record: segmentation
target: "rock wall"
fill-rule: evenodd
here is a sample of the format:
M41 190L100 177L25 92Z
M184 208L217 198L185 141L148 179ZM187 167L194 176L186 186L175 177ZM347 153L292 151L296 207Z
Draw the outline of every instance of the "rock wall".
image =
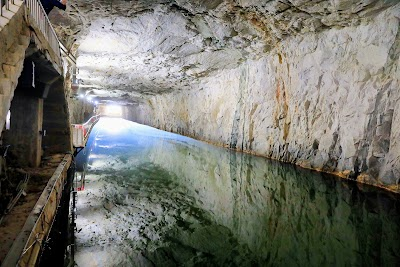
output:
M336 27L317 33L311 33L288 38L259 59L247 60L238 67L230 70L218 70L214 75L203 78L188 91L153 96L146 102L132 108L132 119L162 129L179 133L220 145L296 164L305 167L335 174L399 192L400 166L400 71L399 67L400 41L399 21L400 15L400 3L382 12L372 19L356 26Z
M4 129L4 124L17 83L22 70L25 56L25 51L29 45L30 37L29 29L24 19L24 8L19 8L17 12L12 17L3 28L0 28L0 123L0 132Z
M77 124L81 124L87 121L88 117L92 116L93 114L93 105L92 103L81 100L71 99L72 98L68 99L68 107L70 115L70 119L71 123Z

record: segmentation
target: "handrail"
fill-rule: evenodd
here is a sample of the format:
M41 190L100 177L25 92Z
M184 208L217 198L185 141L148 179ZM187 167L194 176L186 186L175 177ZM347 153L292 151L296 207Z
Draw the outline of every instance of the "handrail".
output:
M94 116L93 116L86 122L82 124L71 124L74 126L78 126L82 127L86 129L88 129L93 125L100 119L100 115L96 115Z
M3 13L2 9L4 5L5 7L5 9L10 11L9 4L9 0L0 0L0 16L3 16ZM14 0L11 0L12 4L14 4Z
M61 55L63 55L71 62L76 66L76 59L68 50L58 38L52 25L46 14L40 1L36 0L24 0L27 6L30 11L30 14L34 21L39 27L39 28L44 34L46 39L49 43L54 52L61 58ZM33 5L35 7L32 9ZM43 16L45 18L43 21Z
M99 121L100 117L100 115L96 115L92 117L85 123L83 124L72 124L73 134L73 143L74 147L83 147L85 146L90 133L95 124Z
M70 52L60 41L59 46L60 44L61 53L72 63L76 66L76 57L70 53Z
M49 44L51 48L54 52L56 56L58 61L58 65L62 66L61 61L61 57L63 56L69 61L76 66L76 58L70 52L62 43L58 38L52 25L46 14L40 1L38 0L23 0L26 6L28 14L28 19L30 24L33 25L42 32L46 40ZM10 3L14 5L16 0L0 0L0 16L3 16L3 6L5 6L5 10L11 11L10 7Z
M36 0L24 0L26 6L29 13L29 21L31 25L35 25L43 34L45 38L48 42L50 46L58 58L61 59L61 55L60 42L46 14L40 1ZM58 63L61 65L61 62Z

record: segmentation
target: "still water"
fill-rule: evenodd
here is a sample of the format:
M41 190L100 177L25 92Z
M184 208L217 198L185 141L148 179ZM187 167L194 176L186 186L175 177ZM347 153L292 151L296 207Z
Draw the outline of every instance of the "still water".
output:
M343 181L335 178L266 159L219 148L191 139L120 119L102 118L92 131L87 151L81 153L89 158L85 190L78 193L77 250L76 260L79 266L400 266L400 202L398 197L377 189Z

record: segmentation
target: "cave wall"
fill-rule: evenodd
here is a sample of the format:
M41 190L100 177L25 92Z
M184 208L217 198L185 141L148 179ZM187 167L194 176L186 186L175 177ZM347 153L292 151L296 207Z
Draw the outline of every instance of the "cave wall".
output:
M323 171L397 191L400 174L400 114L399 68L400 36L399 26L400 4L382 12L373 19L362 22L359 26L336 27L317 33L305 34L288 38L259 59L247 60L235 69L216 71L214 75L203 78L188 91L158 95L132 108L131 119L158 128L187 135L219 145L297 164L304 167Z
M94 107L92 103L85 101L81 99L69 98L68 100L68 104L70 116L70 119L71 123L78 124L82 124L86 122L90 117L94 115L93 112Z

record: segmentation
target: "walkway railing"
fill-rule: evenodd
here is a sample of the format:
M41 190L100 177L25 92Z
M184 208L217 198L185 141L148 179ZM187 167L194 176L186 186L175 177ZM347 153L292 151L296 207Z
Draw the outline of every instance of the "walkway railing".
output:
M0 0L0 16L3 16L3 12L2 10L5 5L5 9L8 10L9 10L9 1L7 0Z
M73 138L73 144L74 148L84 148L87 142L90 132L94 126L99 120L101 115L97 115L92 117L85 123L83 124L72 124Z
M57 36L54 29L47 16L41 4L40 0L23 0L26 6L26 10L28 19L30 25L41 32L56 56L57 64L62 67L61 57L64 56L72 63L76 65L76 59L60 41ZM0 16L4 16L2 9L3 6L5 6L5 10L12 11L10 8L10 3L15 4L16 0L0 0Z
M0 16L3 16L3 10L2 12L3 6L5 6L6 10L9 10L9 5L8 0L0 0Z
M30 24L40 30L49 44L51 48L59 59L60 60L58 64L61 64L61 55L60 42L43 8L41 3L37 0L24 0L27 8L28 18Z
M17 3L15 2L20 2L24 0L19 1L11 0L0 0L0 17L3 17L8 18L9 14L7 14L7 11L13 12L14 11L10 5L10 3L15 6ZM4 6L4 11L3 9Z

